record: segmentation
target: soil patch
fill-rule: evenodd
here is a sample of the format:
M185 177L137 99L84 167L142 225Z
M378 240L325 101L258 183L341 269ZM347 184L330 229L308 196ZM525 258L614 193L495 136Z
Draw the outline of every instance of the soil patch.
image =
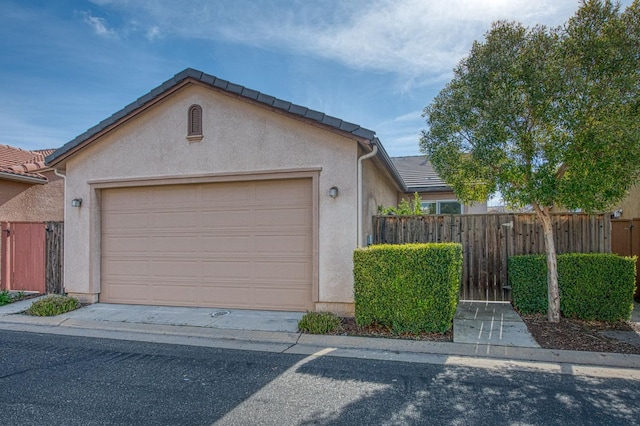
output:
M611 323L565 318L561 318L559 323L550 323L545 315L537 314L533 315L520 315L534 338L542 348L549 349L574 350L579 351L622 353L623 354L640 354L640 326L632 322L626 321Z
M550 323L545 315L538 314L532 315L524 315L520 315L536 342L544 349L552 349L630 354L640 354L640 325L629 321L610 323L594 321L584 321L576 319L562 318L559 323ZM378 337L400 339L446 342L453 342L453 335L451 329L445 333L395 334L389 328L376 324L364 327L358 326L353 318L341 318L340 330L333 334L366 337Z

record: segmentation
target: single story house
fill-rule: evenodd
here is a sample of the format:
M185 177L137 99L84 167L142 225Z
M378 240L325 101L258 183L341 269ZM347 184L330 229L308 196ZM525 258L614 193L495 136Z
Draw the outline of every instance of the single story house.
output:
M411 192L373 131L357 125L188 68L52 153L46 160L49 167L66 176L65 249L65 292L86 302L94 302L280 310L326 310L342 313L353 313L352 251L371 234L371 219L379 205L395 205L401 195Z
M406 188L404 192L399 194L400 199L413 199L413 194L418 193L422 201L422 209L425 214L482 214L487 213L487 202L468 204L464 204L458 200L452 188L447 185L438 175L429 161L425 156L405 156L391 158L393 164L402 178Z
M31 151L5 145L0 145L0 222L29 222L62 221L64 217L64 183L61 177L57 176L52 168L45 166L44 162L45 156L53 153L54 149Z

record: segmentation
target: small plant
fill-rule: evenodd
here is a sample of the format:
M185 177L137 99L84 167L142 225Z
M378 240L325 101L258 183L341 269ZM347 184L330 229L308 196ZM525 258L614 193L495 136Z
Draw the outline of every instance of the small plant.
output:
M0 306L23 300L23 299L36 296L36 295L27 294L23 291L13 292L6 290L2 290L0 293Z
M336 315L330 312L307 312L298 323L298 327L301 332L312 334L324 334L337 332L340 326L340 318Z
M0 291L0 306L2 306L10 303L14 300L13 299L10 294L7 290L2 290L4 291Z
M422 206L422 202L421 198L416 191L414 194L413 200L409 201L405 199L401 200L397 207L390 207L378 206L378 213L382 215L423 215Z
M30 308L25 311L26 314L34 316L54 316L75 310L79 307L79 301L75 298L67 296L62 296L54 295L35 301Z

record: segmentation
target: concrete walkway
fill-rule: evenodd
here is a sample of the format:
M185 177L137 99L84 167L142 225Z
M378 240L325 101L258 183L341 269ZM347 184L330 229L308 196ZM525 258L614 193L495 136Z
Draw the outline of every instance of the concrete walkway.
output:
M530 334L525 324L515 311L510 303L466 301L460 301L453 322L453 341L457 343L477 344L539 348L540 347Z
M491 358L504 360L564 363L640 369L640 355L633 355L540 349L528 332L523 322L508 303L460 302L453 324L453 343L360 337L309 335L297 333L297 324L303 313L217 309L104 304L90 305L69 313L53 317L32 317L18 313L28 308L35 299L31 299L0 307L0 329L167 343L196 345L225 348L310 354L331 346L333 356L345 356L401 360L413 362L452 362L453 357ZM636 304L633 320L640 322L640 307ZM465 366L474 364L467 359Z

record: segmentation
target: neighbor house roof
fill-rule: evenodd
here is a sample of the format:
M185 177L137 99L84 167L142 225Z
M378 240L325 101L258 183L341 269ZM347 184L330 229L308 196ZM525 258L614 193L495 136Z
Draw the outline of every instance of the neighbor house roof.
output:
M447 186L434 169L432 165L425 156L405 156L403 157L394 157L390 159L399 173L406 186L407 192L446 192L453 191L451 187Z
M47 167L44 162L45 156L55 150L45 150L31 151L0 144L0 178L31 183L47 183L46 177L37 172Z
M373 131L335 117L241 86L194 69L189 68L177 74L172 78L83 133L57 150L46 158L46 164L53 167L94 140L98 135L109 130L128 117L154 103L188 82L198 82L209 86L213 88L281 111L296 117L320 124L332 129L379 146L378 158L383 162L398 185L404 188L402 180Z

